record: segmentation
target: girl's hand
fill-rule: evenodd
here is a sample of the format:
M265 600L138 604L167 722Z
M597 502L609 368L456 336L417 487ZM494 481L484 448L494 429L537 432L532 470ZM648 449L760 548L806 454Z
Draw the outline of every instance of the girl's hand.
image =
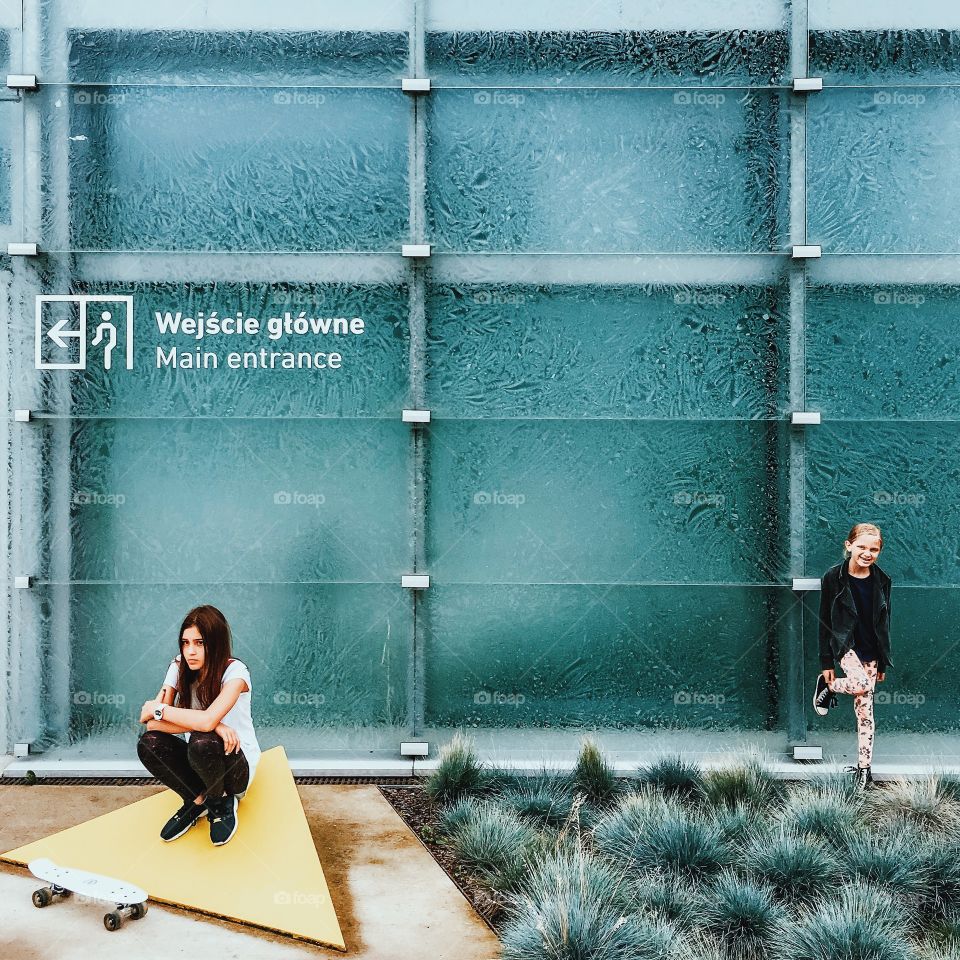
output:
M822 670L825 681L826 680L827 684L835 679L835 673L834 669Z
M140 722L144 723L153 718L154 709L162 702L158 700L155 699L151 700L147 700L143 705L140 716Z
M227 756L234 751L239 753L240 749L239 739L235 730L231 727L221 722L214 730L224 740L224 751Z

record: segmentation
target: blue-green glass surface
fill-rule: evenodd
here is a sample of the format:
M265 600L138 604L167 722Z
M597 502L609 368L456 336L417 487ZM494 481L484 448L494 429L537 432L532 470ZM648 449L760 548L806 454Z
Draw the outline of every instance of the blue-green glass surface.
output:
M956 287L943 284L904 284L895 282L883 285L810 284L806 293L806 404L827 418L846 420L936 420L960 418L960 367L956 316L959 293Z
M472 421L438 421L430 426L430 484L428 492L428 566L436 582L554 582L571 583L597 581L778 582L786 572L786 557L779 539L786 510L786 430L781 424L738 422L716 423L616 421Z
M425 699L427 724L497 727L596 726L603 728L722 729L763 729L780 725L782 662L774 628L792 600L787 589L696 586L642 587L575 585L439 586L431 591L423 612L428 649Z
M852 89L827 89L808 99L806 111L806 204L808 241L820 244L824 253L960 253L960 234L955 227L960 206L960 192L952 177L943 175L960 164L960 87L907 86Z
M785 286L642 287L594 284L542 285L493 283L432 286L427 304L428 328L427 397L434 414L446 417L635 417L764 419L782 417L788 407L789 346L787 328L788 293Z
M407 104L398 90L359 88L72 85L45 87L41 92L45 149L69 155L70 193L69 237L57 225L62 212L47 183L44 238L48 249L105 250L314 251L337 250L395 250L407 234Z
M410 564L410 535L407 500L409 429L398 417L390 420L140 419L74 421L70 435L70 503L51 503L47 510L69 511L70 579L188 583L192 581L371 581L397 583ZM47 529L50 553L68 548L55 530ZM36 429L53 431L50 421ZM44 579L46 566L35 573Z
M437 90L427 105L427 207L431 238L440 251L633 252L770 251L786 243L788 116L786 96L764 91L665 91L517 90L494 88L482 90Z

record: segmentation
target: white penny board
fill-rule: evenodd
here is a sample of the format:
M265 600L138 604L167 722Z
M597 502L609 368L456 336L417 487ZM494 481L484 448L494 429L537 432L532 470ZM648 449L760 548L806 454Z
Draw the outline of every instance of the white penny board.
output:
M73 868L59 866L47 858L40 858L28 862L28 868L37 878L57 885L76 893L82 893L93 898L118 904L131 904L145 902L148 898L146 891L134 885L125 883L119 880Z

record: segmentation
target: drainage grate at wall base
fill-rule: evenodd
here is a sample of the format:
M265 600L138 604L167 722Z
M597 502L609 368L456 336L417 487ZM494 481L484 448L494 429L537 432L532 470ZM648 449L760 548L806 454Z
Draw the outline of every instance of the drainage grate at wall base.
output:
M130 777L40 777L30 780L24 777L0 777L0 788L6 785L85 786L161 786L160 782L154 778ZM373 784L384 786L415 786L423 783L423 778L417 777L336 776L295 776L294 780L298 785Z

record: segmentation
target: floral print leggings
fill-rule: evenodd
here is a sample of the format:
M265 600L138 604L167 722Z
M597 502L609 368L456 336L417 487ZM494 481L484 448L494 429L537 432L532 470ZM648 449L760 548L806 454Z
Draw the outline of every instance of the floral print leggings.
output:
M858 747L858 766L865 767L871 765L874 739L874 691L878 672L876 660L862 662L852 648L839 660L846 676L829 681L828 686L833 692L853 694L854 700L854 709L857 721Z

